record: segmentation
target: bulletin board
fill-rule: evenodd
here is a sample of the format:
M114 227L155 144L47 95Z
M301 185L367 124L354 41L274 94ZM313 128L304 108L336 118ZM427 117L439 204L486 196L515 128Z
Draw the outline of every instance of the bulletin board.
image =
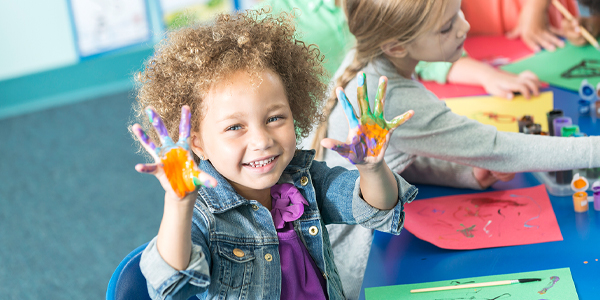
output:
M149 41L151 37L150 23L148 15L148 10L146 0L130 0L126 1L118 0L69 0L70 11L74 29L77 50L81 58L93 56L112 51L117 49L137 45Z

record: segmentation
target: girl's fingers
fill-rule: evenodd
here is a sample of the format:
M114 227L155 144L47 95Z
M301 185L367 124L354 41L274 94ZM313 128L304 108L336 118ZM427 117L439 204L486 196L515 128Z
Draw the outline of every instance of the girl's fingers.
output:
M546 41L554 46L561 48L564 47L564 42L556 36L556 35L549 31L548 31L544 33L544 40L546 40Z
M378 91L377 89L376 98L376 102L374 110L374 113L375 117L383 118L383 111L385 104L385 100L387 88L387 84L388 80L386 76L381 76L379 80Z
M536 42L530 38L526 37L522 37L522 40L526 45L529 48L533 51L535 52L539 52L540 51L540 47L538 46L537 42Z
M131 129L146 151L154 158L155 162L161 161L156 153L156 147L155 145L146 134L139 124L138 125L137 123L133 125Z
M529 90L525 84L517 80L513 82L509 83L504 86L506 92L512 94L516 92L520 93L521 95L527 99L529 99L530 95L530 91Z
M403 124L411 118L413 117L414 113L414 111L413 110L409 110L403 114L396 117L389 122L388 123L391 129L390 128L390 132L392 131L399 126Z
M210 188L216 187L217 183L217 180L205 172L200 172L198 176L199 177L193 177L193 181L196 186L204 186Z
M555 51L556 47L551 43L549 41L542 37L538 37L536 41L538 45L540 45L542 49L544 49L551 52Z
M327 138L323 138L325 139L321 140L321 144L324 148L329 149L333 149L335 146L344 145L344 143L335 139Z
M529 79L525 79L527 80L524 80L524 83L534 96L539 96L539 82Z
M189 106L185 105L184 105L181 110L181 119L179 129L179 139L178 143L180 143L184 142L189 138L190 134L190 122L191 114Z
M159 164L157 163L153 164L137 164L135 167L136 171L140 172L141 173L152 174L156 174L159 168Z
M348 100L345 94L343 89L339 86L336 90L336 92L338 100L342 105L349 124L350 129L356 128L359 126L359 122L352 106Z
M370 114L370 109L368 97L367 87L366 80L366 76L364 72L359 72L357 75L357 101L359 105L361 116L364 116Z
M148 107L147 109L146 107L146 112L149 118L149 120L152 124L159 136L160 140L161 143L163 147L168 144L172 144L173 142L171 138L169 137L168 132L161 118L160 117L152 107Z

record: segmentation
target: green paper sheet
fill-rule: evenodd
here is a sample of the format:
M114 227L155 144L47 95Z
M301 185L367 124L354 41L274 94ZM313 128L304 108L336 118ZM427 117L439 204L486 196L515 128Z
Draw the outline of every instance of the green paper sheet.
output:
M542 81L547 82L551 85L568 89L578 91L583 79L587 79L595 88L600 80L600 52L592 46L588 45L581 47L574 46L569 43L565 43L565 48L560 48L553 52L543 51L513 63L501 67L501 69L517 74L525 70L529 70L535 73ZM586 67L579 67L571 71L571 76L584 76L582 77L564 78L560 75L582 62L583 60L592 61L596 60L596 63L588 63ZM598 74L595 76L584 75L592 73Z
M374 300L399 299L406 300L454 300L463 299L482 300L487 299L510 300L529 300L546 299L579 300L569 268L561 268L547 270L499 275L468 278L424 283L399 285L369 288L365 288L365 300ZM477 288L469 288L453 290L416 293L411 293L410 290L415 289L475 283L490 282L494 281L523 279L526 278L538 278L542 281L508 285Z

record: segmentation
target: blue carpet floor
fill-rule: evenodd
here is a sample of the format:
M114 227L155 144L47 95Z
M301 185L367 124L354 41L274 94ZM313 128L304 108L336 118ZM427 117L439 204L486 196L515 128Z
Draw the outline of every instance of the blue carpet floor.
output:
M108 282L115 268L130 251L156 235L162 214L163 192L158 182L151 176L139 174L134 170L134 165L145 160L136 150L135 141L128 133L127 126L130 117L132 100L131 91L83 102L0 120L0 299L104 299Z

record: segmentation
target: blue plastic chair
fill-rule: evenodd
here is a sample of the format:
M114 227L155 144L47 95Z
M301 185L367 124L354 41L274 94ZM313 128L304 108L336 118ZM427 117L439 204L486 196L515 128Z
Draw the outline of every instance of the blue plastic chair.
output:
M134 250L125 257L118 266L111 277L108 285L106 297L107 300L151 300L147 290L146 280L140 269L139 264L141 256L148 243L145 243Z
M122 260L112 275L107 288L106 300L151 300L147 290L147 283L145 278L141 272L139 265L141 256L148 243L145 243L132 251ZM197 296L192 296L187 300L198 300Z

